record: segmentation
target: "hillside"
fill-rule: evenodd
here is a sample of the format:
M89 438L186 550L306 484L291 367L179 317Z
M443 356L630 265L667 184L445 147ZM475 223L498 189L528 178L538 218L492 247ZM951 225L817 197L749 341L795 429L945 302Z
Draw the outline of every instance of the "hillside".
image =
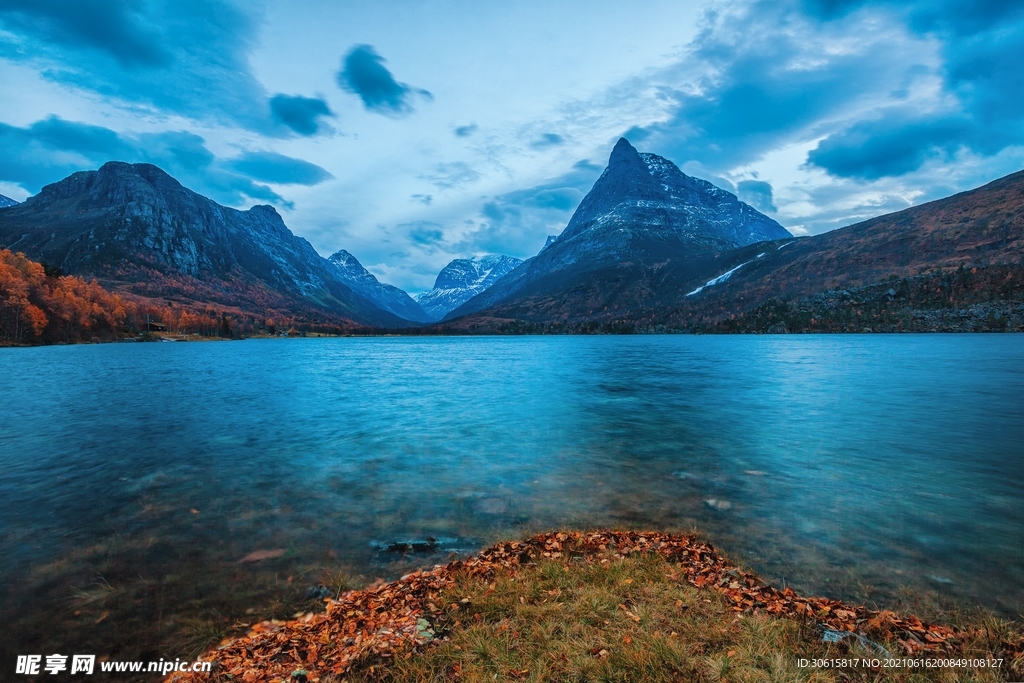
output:
M682 254L665 250L660 261L624 259L581 275L568 273L520 290L476 313L451 322L450 329L466 331L622 331L664 328L699 331L779 331L783 329L850 331L867 329L927 330L1017 329L1023 311L1021 265L1024 261L1024 172L1018 172L976 189L817 236L764 242L728 250ZM785 315L779 305L784 303L793 310ZM768 315L766 305L779 312L775 317ZM871 288L888 282L876 292Z
M0 210L0 244L71 274L95 278L112 290L188 305L203 304L232 307L255 316L297 315L312 322L319 320L350 326L359 324L398 327L409 324L405 319L381 308L337 275L335 266L319 255L307 241L292 234L272 206L255 206L246 211L224 207L188 189L154 165L109 162L97 171L80 172L43 188L40 193L15 206Z

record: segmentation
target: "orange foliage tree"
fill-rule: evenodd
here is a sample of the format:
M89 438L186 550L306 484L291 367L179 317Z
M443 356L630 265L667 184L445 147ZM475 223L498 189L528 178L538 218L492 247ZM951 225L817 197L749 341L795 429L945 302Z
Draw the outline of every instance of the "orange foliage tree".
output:
M97 337L108 338L115 336L121 329L128 317L135 314L137 305L108 292L97 284L72 276L49 277L42 265L29 259L23 254L4 249L0 253L0 341L17 344L30 343L75 342Z

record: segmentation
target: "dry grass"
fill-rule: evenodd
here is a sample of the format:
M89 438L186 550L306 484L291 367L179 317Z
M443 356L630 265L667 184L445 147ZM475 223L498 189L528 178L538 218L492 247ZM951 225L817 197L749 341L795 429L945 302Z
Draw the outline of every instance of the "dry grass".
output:
M855 645L822 643L816 630L791 619L736 614L720 594L669 578L674 568L661 557L651 555L608 560L593 564L544 560L534 567L492 580L464 577L443 593L446 615L433 626L438 635L434 645L387 660L368 662L339 680L363 683L389 681L413 682L574 681L696 681L742 683L746 682L833 681L1000 681L1005 672L989 669L874 670L862 667L835 670L800 668L798 659L880 657ZM994 636L1019 631L1019 624L991 621ZM983 654L992 643L969 643L968 650ZM900 648L890 642L887 646L895 654Z

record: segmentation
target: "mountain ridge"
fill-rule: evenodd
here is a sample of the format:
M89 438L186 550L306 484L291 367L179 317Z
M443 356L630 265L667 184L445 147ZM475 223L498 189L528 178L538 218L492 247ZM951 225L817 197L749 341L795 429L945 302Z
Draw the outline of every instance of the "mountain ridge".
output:
M336 265L321 257L307 240L293 235L273 206L257 205L243 211L223 206L187 188L157 166L110 161L97 170L79 172L43 188L40 193L0 213L0 242L71 274L96 277L116 288L156 298L203 299L209 302L236 305L256 313L263 308L300 309L308 316L326 316L348 324L399 327L409 325L408 321L380 307L339 275Z
M688 176L666 159L654 154L640 153L624 138L620 138L610 153L608 165L577 208L564 230L535 256L517 267L488 290L468 301L445 317L449 320L488 308L529 288L544 289L540 282L546 279L562 280L604 268L611 264L630 261L658 262L672 256L685 258L723 251L760 241L792 237L781 225L742 202L734 195L706 181Z
M354 289L369 299L380 308L407 320L415 322L429 322L433 320L418 302L403 290L389 284L380 282L348 251L341 249L327 258L327 262L331 265L336 276L350 285Z
M814 236L760 242L726 251L669 256L661 263L625 261L607 264L578 277L521 289L517 295L450 322L453 331L604 331L653 330L761 332L799 329L805 331L1012 329L1024 314L1024 170L967 191Z

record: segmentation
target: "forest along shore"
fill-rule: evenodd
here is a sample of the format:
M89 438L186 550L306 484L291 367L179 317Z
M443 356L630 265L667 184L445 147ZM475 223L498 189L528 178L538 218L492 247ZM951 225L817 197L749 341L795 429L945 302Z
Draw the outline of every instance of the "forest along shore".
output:
M282 680L324 682L347 680L448 681L590 679L641 680L742 679L769 674L773 680L807 680L807 662L842 659L843 665L819 671L817 680L840 680L872 670L873 680L919 680L943 670L943 680L1003 680L1024 675L1024 630L1022 624L981 614L967 618L954 614L930 623L912 615L872 609L774 587L732 563L709 544L694 536L651 532L598 531L594 532L554 532L496 545L471 558L409 574L399 580L325 598L326 612L310 613L291 621L265 621L251 625L248 635L228 640L202 657L214 661L213 674L174 674L169 681L241 680L250 683Z

